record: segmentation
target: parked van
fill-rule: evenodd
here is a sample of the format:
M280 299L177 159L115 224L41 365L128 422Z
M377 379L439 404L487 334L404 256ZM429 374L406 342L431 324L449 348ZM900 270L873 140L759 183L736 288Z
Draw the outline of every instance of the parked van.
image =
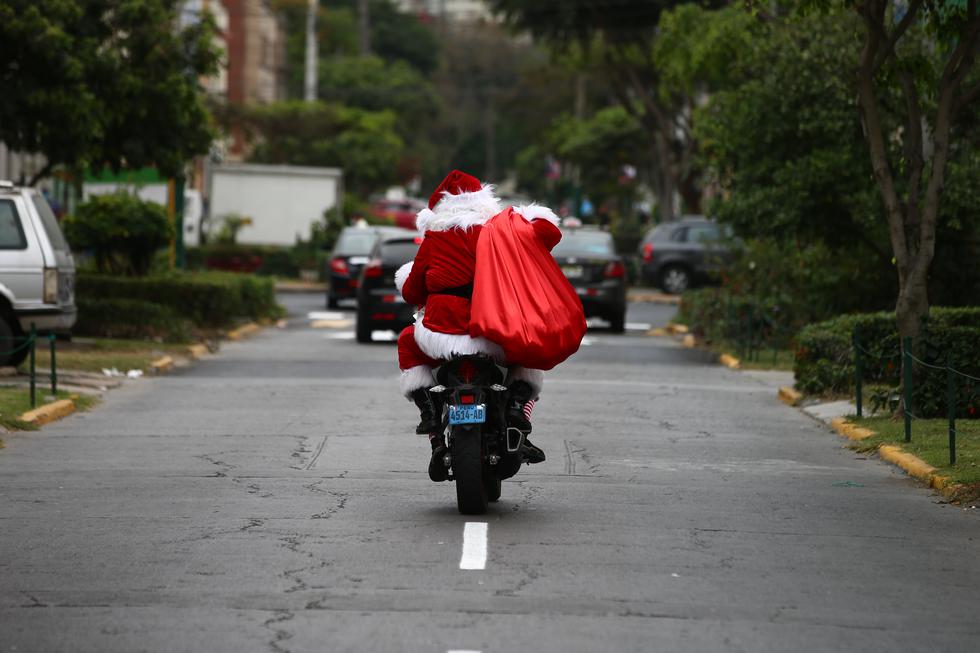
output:
M75 266L70 250L54 214L44 196L36 189L18 187L7 181L0 181L0 365L17 365L27 357L28 351L24 344L33 323L39 333L68 333L77 319L74 298Z

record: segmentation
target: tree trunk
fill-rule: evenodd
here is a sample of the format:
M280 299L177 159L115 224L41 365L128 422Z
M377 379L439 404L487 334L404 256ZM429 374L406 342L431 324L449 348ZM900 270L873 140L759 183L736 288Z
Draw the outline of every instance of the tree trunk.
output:
M675 181L671 173L671 165L669 151L669 147L659 133L655 133L653 139L651 174L654 188L654 192L657 198L661 222L672 222L678 218L675 208L674 196L676 191Z
M899 275L899 293L895 311L897 324L900 338L910 337L914 340L918 338L929 310L929 303L927 289L927 274L919 270L919 266L915 266L907 275ZM922 268L928 270L927 265Z

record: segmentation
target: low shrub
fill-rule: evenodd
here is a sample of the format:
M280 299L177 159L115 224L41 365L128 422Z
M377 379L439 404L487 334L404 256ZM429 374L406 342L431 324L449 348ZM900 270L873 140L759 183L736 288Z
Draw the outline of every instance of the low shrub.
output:
M169 307L147 301L127 299L102 299L90 297L79 297L77 302L78 310L78 318L73 328L73 335L103 338L114 338L161 341L166 342L188 342L191 337L191 325L187 320L180 318L174 310Z
M148 273L156 251L167 244L172 234L172 227L162 206L125 193L94 196L79 206L75 214L66 218L64 222L65 235L74 249L90 251L99 272L104 273L142 276Z
M188 249L186 253L188 267L193 270L210 270L251 273L267 276L274 276L292 278L299 276L300 266L291 248L274 246L227 244L219 243Z
M813 394L849 393L854 390L855 362L852 338L856 327L862 349L863 382L893 388L901 385L901 346L893 312L846 315L805 327L797 335L796 361L794 369L797 390ZM980 379L980 307L958 308L933 307L930 311L922 336L915 347L915 356L929 365L944 367L948 360L953 368ZM919 417L940 417L946 415L946 398L947 378L945 369L937 370L915 363L913 381L913 413ZM980 382L957 376L957 413L959 417L980 418Z
M168 308L179 317L188 320L199 328L224 328L230 326L239 318L258 319L277 316L278 312L272 280L251 275L217 272L172 274L141 278L131 278L86 274L79 274L77 280L77 295L80 301L95 300L107 297L147 302Z

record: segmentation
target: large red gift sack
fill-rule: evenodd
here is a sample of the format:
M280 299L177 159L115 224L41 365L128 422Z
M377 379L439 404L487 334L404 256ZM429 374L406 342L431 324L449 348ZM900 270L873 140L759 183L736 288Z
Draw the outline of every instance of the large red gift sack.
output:
M482 336L502 346L509 364L519 364L529 368L548 370L561 363L577 351L586 332L586 322L581 301L547 248L537 236L533 225L509 207L484 224L478 241L469 333L474 337Z

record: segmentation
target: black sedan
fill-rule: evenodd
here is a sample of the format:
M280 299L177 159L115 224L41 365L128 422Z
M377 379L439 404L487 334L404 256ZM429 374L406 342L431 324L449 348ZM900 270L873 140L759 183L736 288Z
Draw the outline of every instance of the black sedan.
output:
M369 261L370 254L378 239L378 229L364 225L347 227L341 232L328 263L329 288L327 292L327 308L337 308L340 300L356 298L358 281L362 267Z
M371 342L373 330L393 330L397 332L414 322L414 314L416 307L405 303L395 285L394 274L401 266L414 259L422 239L415 231L397 229L379 230L380 237L361 272L357 293L356 340L362 343Z
M622 258L616 254L612 237L609 233L586 228L562 228L562 239L552 252L561 269L580 297L587 317L598 317L609 322L612 331L622 333L625 329L626 295L626 270Z

